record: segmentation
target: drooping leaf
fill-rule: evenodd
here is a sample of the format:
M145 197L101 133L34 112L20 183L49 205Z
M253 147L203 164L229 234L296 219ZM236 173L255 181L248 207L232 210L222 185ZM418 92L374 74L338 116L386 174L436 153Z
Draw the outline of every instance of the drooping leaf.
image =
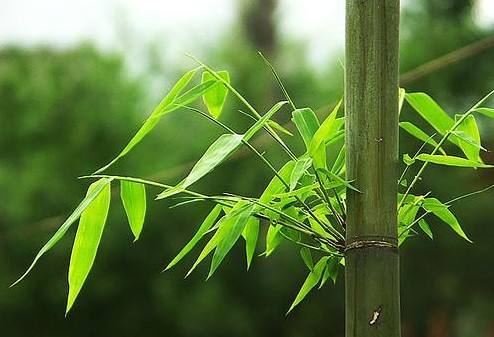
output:
M215 206L204 220L198 230L189 242L181 250L173 260L166 266L165 271L168 270L174 266L186 256L195 246L199 242L209 229L213 226L216 221L222 210L222 205L217 205Z
M312 255L310 249L306 247L302 247L300 250L300 254L302 259L309 270L310 271L313 269L314 265Z
M405 99L406 93L405 89L401 88L399 88L399 95L398 99L399 107L399 114L401 114L402 107Z
M424 93L407 93L405 97L407 101L414 109L423 118L435 129L443 136L447 131L451 129L454 124L454 120L434 101L431 97Z
M218 82L214 80L211 80L206 82L199 84L190 89L178 97L168 106L162 111L157 116L162 116L181 107L189 104L204 95L218 84Z
M323 273L319 287L319 289L322 288L329 278L334 282L332 283L336 283L337 276L341 258L339 257L333 256L328 259L326 263L326 266Z
M203 100L210 114L216 118L219 118L223 108L228 92L228 90L222 83L218 82L213 88L203 95ZM204 83L213 80L217 81L214 76L206 71L202 73L202 78L201 82ZM227 82L229 83L230 81L229 73L226 71L217 71L216 73Z
M169 107L190 81L198 70L198 67L188 72L181 77L168 93L155 108L149 117L121 152L113 160L103 167L97 170L94 174L100 173L108 168L125 155L147 135L156 125L159 121L165 110Z
M246 244L246 252L247 270L249 270L255 251L257 243L260 223L259 219L254 217L250 217L246 225L242 234L245 240Z
M90 185L88 192L86 196L72 213L59 228L51 238L45 244L40 250L35 257L33 261L29 267L26 271L18 280L14 282L11 286L13 286L20 282L24 277L26 277L36 264L38 260L56 244L65 234L70 227L80 216L83 211L87 208L106 186L110 186L109 185L112 179L102 178Z
M210 146L204 154L194 166L186 178L175 187L167 190L158 195L156 199L162 199L178 193L187 188L209 173L221 163L242 144L243 136L238 134L223 134Z
M420 228L421 228L424 233L432 240L433 238L433 234L428 223L423 219L420 219L418 223Z
M320 281L325 267L326 267L326 263L329 257L322 257L316 264L306 279L301 288L290 308L287 313L287 314L291 312L307 295Z
M122 180L119 183L121 183L120 195L128 220L131 230L134 236L134 241L137 241L142 230L146 213L146 199L145 184Z
M413 165L415 162L415 158L411 158L409 154L405 153L403 156L403 162L408 166Z
M273 253L274 251L279 245L282 242L283 238L280 232L282 228L282 225L278 224L274 225L270 225L267 232L266 239L266 247L265 256L267 257Z
M227 254L240 237L251 215L254 208L254 203L246 204L246 202L239 202L228 215L228 219L221 228L218 229L220 238L214 253L208 277L211 277Z
M469 115L464 119L462 123L458 125L457 129L453 131L453 135L459 138L458 142L461 149L468 159L482 163L479 153L482 148L480 137L480 133L475 119L473 115Z
M424 161L436 164L442 165L459 167L476 168L489 168L494 167L493 165L489 165L481 163L471 160L459 157L454 156L436 155L425 154L421 154L416 157L417 161L418 160Z
M69 268L68 277L69 290L66 310L66 314L70 310L86 279L93 265L106 221L109 209L111 196L110 184L105 184L103 188L97 196L84 210L81 215L77 231L72 250ZM92 184L88 190L88 195L98 188L98 185Z
M444 222L450 226L459 236L470 242L472 242L467 236L464 232L454 214L449 210L448 206L444 204L435 198L425 198L422 206L425 210L432 213L439 218Z
M433 146L437 148L438 144L433 138L429 136L423 131L419 128L413 124L409 122L401 122L400 121L399 126L411 135L415 137L423 142ZM441 153L446 154L442 148L438 148L440 149Z
M300 179L312 164L312 158L311 158L307 156L302 156L296 161L295 166L291 174L290 179L290 191L292 191L297 185Z

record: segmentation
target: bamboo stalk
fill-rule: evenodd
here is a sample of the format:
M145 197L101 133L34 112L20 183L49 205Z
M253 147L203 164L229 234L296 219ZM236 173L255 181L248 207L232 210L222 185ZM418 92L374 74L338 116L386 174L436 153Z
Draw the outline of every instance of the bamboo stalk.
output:
M397 185L398 139L398 56L399 16L399 0L347 0L346 15L346 35L345 106L346 116L347 180L355 180L356 187L363 193L347 190L347 220L345 264L346 300L346 337L400 337L399 262L397 239Z

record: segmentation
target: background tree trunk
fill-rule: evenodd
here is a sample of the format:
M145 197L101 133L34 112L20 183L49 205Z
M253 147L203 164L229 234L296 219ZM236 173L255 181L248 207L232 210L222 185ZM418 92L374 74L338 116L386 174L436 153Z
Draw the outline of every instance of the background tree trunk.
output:
M355 181L356 186L362 193L347 191L347 242L345 279L346 285L346 337L400 337L399 262L397 243L397 175L398 145L398 47L399 25L399 0L347 0L346 17L346 47L345 94L347 166L347 178Z

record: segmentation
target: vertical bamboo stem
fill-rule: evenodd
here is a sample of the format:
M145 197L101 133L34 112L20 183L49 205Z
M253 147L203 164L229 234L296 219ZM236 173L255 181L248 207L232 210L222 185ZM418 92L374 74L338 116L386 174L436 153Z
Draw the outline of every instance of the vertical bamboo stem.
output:
M347 179L354 180L361 193L347 190L347 240L345 281L346 285L346 337L400 337L399 262L397 239L397 172L398 150L398 66L399 0L347 0L346 15L346 49L345 92L347 167Z

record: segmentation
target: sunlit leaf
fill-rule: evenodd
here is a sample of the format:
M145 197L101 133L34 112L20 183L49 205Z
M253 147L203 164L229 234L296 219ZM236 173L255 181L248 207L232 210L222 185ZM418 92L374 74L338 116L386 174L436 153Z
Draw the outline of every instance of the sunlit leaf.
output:
M306 247L302 247L300 250L300 254L302 259L309 270L310 271L313 269L314 265L312 255L310 249Z
M307 295L320 281L325 267L326 267L326 263L329 257L322 257L316 264L309 274L302 286L294 301L291 306L287 313L287 314L291 312Z
M428 223L423 219L420 219L418 223L420 228L421 228L424 233L432 240L433 238L433 234Z
M300 179L312 164L312 158L311 158L307 156L302 156L296 161L295 166L291 174L290 179L290 191L292 191L297 185Z
M408 166L413 165L415 163L415 159L410 157L410 155L405 153L403 156L403 162Z
M210 146L204 154L194 166L186 178L175 187L167 190L158 195L156 199L162 199L178 193L187 188L209 173L220 164L233 152L241 146L242 142L243 136L238 134L223 134Z
M493 118L494 118L494 109L490 108L483 107L475 109L475 111L480 113L488 117Z
M174 266L186 256L195 246L202 238L209 229L213 226L221 212L223 206L219 204L215 206L204 220L199 228L195 234L189 242L181 250L173 260L169 263L165 269L166 271Z
M341 257L339 257L333 256L328 259L326 263L326 266L323 273L319 287L319 289L323 287L327 280L331 278L331 279L335 284L337 278Z
M146 213L146 199L145 184L121 180L120 196L127 216L130 227L135 239L134 241L137 241L142 230Z
M435 129L443 136L447 131L451 129L454 124L454 120L434 101L431 97L424 93L407 93L405 97L408 103Z
M321 145L325 143L327 139L328 139L338 131L338 126L335 122L338 111L341 105L342 101L340 100L336 105L333 110L320 126L314 134L310 142L308 150L309 154L313 157L317 155L318 150Z
M305 144L308 151L309 151L311 142L313 137L319 128L320 125L316 115L312 109L308 108L303 108L301 109L297 109L292 112L292 120L296 126ZM323 146L319 146L317 149L313 150L311 156L314 160L314 165L318 168L326 168L326 152Z
M244 140L247 141L251 139L254 134L266 125L266 124L274 114L280 110L287 103L286 101L283 101L276 103L269 111L258 120L257 119L256 123L247 130L244 135Z
M259 230L259 226L260 222L258 218L250 217L246 225L242 234L245 240L246 244L246 250L247 270L249 269L254 255L257 243Z
M72 250L69 268L68 277L69 290L66 310L66 314L70 310L86 279L93 265L106 221L109 209L111 196L110 184L105 184L103 188L97 196L84 210L81 215ZM92 184L88 190L87 195L91 195L91 193L98 189L98 185Z
M425 210L432 213L443 221L447 224L460 236L466 240L470 242L471 241L464 232L461 227L458 221L454 215L449 209L447 205L444 204L435 198L425 198L422 206Z
M36 264L39 259L47 252L62 238L73 223L79 218L81 214L93 201L100 193L103 189L110 185L111 179L103 178L95 182L89 187L88 192L86 196L72 213L59 228L51 238L45 244L40 250L35 257L33 261L29 267L26 271L18 280L14 282L11 286L13 286L20 282L33 268Z
M361 193L362 192L352 185L351 186L351 181L347 181L332 172L329 171L325 169L318 169L319 171L324 173L329 179L337 182L354 191Z
M331 169L331 172L338 175L344 173L341 171L344 171L345 163L346 150L345 145L343 145L340 150L336 159Z
M266 248L265 255L266 257L272 254L274 251L279 245L282 242L283 238L280 232L281 228L282 230L282 225L276 224L278 225L270 225L267 232L266 239Z
M269 120L268 123L268 125L272 127L275 130L277 130L289 136L293 136L293 133L278 123L272 120Z
M441 165L461 167L476 168L490 168L494 166L481 163L471 160L459 157L452 156L438 155L421 154L416 157L417 161L418 160L424 161L432 163Z
M464 119L462 123L458 125L457 129L453 131L453 135L459 138L458 142L461 149L468 159L475 161L482 162L479 153L482 148L480 137L480 133L474 116L470 115Z
M413 124L409 122L400 122L399 124L402 129L403 129L411 135L415 137L423 142L433 146L433 147L437 147L438 143L431 137L419 128ZM439 150L444 154L445 154L444 150L440 147Z
M215 271L236 242L240 237L254 209L254 204L245 204L245 202L240 202L237 206L232 209L231 213L228 214L228 220L218 230L218 234L220 237L219 242L214 253L208 278L212 276Z
M218 82L214 87L203 95L203 100L210 114L216 118L219 118L223 108L228 92L228 90L222 83ZM215 77L209 72L206 71L202 73L202 78L201 82L204 83L212 80L216 81ZM230 82L229 72L225 71L217 71L216 73L227 82Z
M124 156L136 145L156 126L164 112L172 103L187 85L198 70L198 67L188 72L181 77L168 93L155 108L148 119L144 123L138 131L121 152L109 163L95 172L94 174L97 174L105 170L115 163L118 160Z

